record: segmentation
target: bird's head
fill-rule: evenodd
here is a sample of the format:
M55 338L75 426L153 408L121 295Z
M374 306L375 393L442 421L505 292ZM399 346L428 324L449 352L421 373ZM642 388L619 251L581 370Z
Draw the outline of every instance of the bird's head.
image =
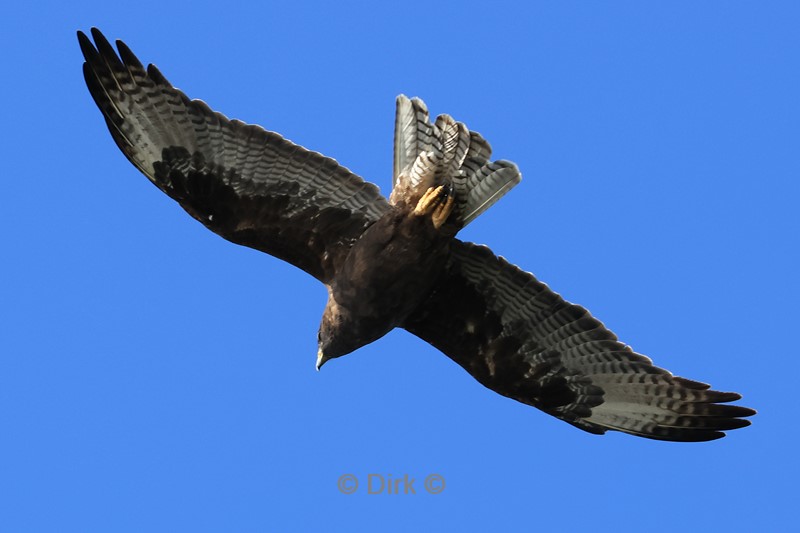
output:
M322 317L318 333L318 349L316 367L318 371L327 361L347 354L359 347L350 342L353 331L348 312L337 304L333 297L329 298Z
M343 328L341 322L335 322L327 321L323 315L318 334L318 348L316 364L316 369L319 370L328 361L342 356L352 352L364 344L352 335L352 330Z
M334 299L330 297L322 317L318 333L318 348L316 368L318 370L328 361L348 354L378 339L388 332L393 326L382 321L363 317L357 318L345 308L338 305Z

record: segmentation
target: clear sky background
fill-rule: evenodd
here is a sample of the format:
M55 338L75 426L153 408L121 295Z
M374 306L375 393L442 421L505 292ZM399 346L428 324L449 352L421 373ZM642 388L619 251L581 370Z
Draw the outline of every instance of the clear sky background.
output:
M76 2L8 4L0 22L3 57L2 175L0 321L0 528L4 531L350 531L681 530L780 531L796 525L798 342L798 199L800 195L800 8L796 2L252 2ZM335 159L390 192L394 98L399 92L424 98L433 114L449 113L489 139L496 157L514 160L524 181L461 234L462 238L484 243L598 316L626 342L675 373L744 394L743 404L760 410L752 426L705 444L661 443L615 433L596 437L485 389L445 356L402 330L315 372L316 334L326 295L323 287L304 273L269 256L228 243L200 226L135 170L117 150L84 84L75 31L93 26L126 41L143 62L155 62L173 84L228 116L259 124ZM367 475L416 478L416 495L366 494ZM421 481L434 472L446 480L442 494L426 494ZM336 481L346 473L362 480L355 495L341 494Z

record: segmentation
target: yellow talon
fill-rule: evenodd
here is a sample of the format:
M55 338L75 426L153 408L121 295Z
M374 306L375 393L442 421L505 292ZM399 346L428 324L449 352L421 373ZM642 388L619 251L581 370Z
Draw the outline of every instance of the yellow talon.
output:
M421 216L430 213L435 228L439 229L446 221L453 209L454 203L454 196L449 194L443 202L444 192L444 186L430 187L420 199L414 211L414 215Z
M419 201L414 211L414 214L421 215L428 213L433 209L432 206L439 196L444 186L439 186L435 188L429 188L423 195Z
M446 200L446 201L437 205L432 216L433 223L435 228L438 229L443 225L449 216L453 209L454 199L454 195L449 195Z

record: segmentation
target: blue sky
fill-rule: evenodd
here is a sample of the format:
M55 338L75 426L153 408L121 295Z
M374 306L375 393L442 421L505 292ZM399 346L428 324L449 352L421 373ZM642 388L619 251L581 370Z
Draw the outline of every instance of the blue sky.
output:
M789 419L797 404L797 261L800 123L800 8L792 2L649 2L256 3L84 2L8 6L0 26L4 60L3 192L0 321L0 522L7 531L121 531L520 530L573 529L672 531L676 528L778 531L794 522L797 425ZM598 316L626 342L675 373L744 394L743 404L760 410L752 426L705 444L660 443L617 434L596 437L486 390L447 358L402 330L315 372L316 332L326 295L323 286L290 265L225 241L204 229L135 170L115 147L84 85L75 31L95 26L126 42L143 62L155 62L174 85L231 117L262 125L338 160L389 193L394 99L399 92L424 98L433 114L449 113L489 139L496 157L516 161L524 181L461 234L462 238L484 243ZM416 478L417 495L365 494L367 475ZM421 481L434 472L446 480L442 494L425 494ZM342 495L336 481L346 473L362 480L359 492Z

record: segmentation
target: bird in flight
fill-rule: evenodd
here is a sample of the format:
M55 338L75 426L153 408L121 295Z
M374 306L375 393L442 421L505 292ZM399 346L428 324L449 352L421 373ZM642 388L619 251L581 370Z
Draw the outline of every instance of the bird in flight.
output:
M225 117L172 86L154 65L144 66L123 42L117 41L117 52L97 28L91 30L93 40L78 31L85 81L117 146L134 166L200 223L229 241L268 253L299 267L326 285L328 297L319 328L317 367L379 339L395 327L405 329L443 352L490 390L541 410L595 435L615 430L647 438L674 441L706 441L723 437L725 431L747 426L755 410L727 403L742 398L736 393L710 390L710 385L672 375L623 343L584 308L566 301L535 277L492 253L489 248L459 240L455 234L496 202L522 179L515 163L491 160L491 146L477 133L445 114L432 121L422 100L398 96L394 136L393 190L386 200L375 187L328 157L294 144L277 133Z

